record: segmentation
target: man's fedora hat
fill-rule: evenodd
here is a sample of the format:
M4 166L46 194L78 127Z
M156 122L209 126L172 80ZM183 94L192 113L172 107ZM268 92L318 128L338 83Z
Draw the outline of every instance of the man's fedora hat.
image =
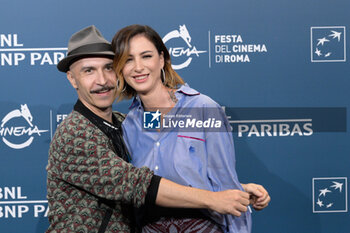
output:
M60 61L57 65L58 70L63 72L67 72L71 64L80 59L86 57L95 57L93 56L101 57L99 56L105 57L109 57L113 59L114 53L109 42L105 39L97 28L93 25L79 31L72 35L68 43L68 51L67 56Z

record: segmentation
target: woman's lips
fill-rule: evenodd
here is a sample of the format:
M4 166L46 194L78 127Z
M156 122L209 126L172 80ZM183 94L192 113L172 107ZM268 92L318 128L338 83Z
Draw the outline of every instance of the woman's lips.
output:
M147 80L148 76L148 74L143 74L145 75L141 75L133 76L133 77L135 81L135 82L140 83L145 82Z

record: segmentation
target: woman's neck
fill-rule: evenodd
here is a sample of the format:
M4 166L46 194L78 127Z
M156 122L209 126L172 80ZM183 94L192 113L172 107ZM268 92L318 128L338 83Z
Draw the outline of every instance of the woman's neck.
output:
M162 113L165 113L175 106L177 100L172 89L168 88L163 85L160 85L159 88L158 88L154 90L150 93L144 94L139 93L140 98L143 104L144 109L147 111L155 111L158 109L163 109Z

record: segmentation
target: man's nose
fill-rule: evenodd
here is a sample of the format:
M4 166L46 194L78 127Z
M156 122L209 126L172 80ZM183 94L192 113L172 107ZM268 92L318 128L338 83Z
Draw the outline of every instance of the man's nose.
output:
M98 76L97 79L97 83L101 85L105 85L107 82L107 77L106 73L102 70L99 70L97 76Z

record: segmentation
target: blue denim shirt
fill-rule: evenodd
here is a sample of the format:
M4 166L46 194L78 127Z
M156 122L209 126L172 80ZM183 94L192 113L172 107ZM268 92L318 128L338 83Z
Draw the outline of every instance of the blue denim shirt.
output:
M223 123L223 130L208 132L208 130L172 130L148 131L143 128L143 116L144 110L140 101L139 97L135 97L129 113L123 123L124 138L129 151L132 157L132 163L137 167L147 166L158 175L183 185L214 191L220 191L230 189L243 189L238 179L235 168L235 157L234 146L231 127L222 108L215 101L191 88L187 84L182 86L174 93L178 100L175 106L167 115L172 114L176 115L182 109L196 109L193 111L202 111L201 117L205 117L206 109L215 110L220 116ZM249 211L243 214L239 217L228 215L222 215L212 211L209 211L205 213L223 228L224 232L246 233L251 232L251 215Z

